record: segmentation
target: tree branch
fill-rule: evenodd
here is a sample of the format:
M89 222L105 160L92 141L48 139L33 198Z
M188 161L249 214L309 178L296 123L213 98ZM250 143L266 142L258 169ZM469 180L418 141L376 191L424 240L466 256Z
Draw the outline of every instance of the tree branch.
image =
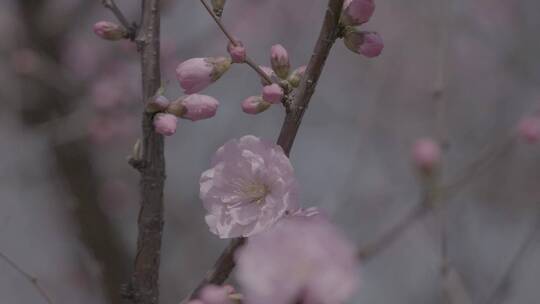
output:
M277 144L281 146L286 154L289 155L303 116L313 94L327 58L339 32L339 19L344 0L329 0L322 28L316 43L313 54L308 65L305 76L292 103L290 110L287 113L281 129ZM189 297L182 302L184 303L191 299L197 298L199 292L206 284L223 284L230 274L235 266L234 255L237 249L241 247L246 240L243 238L236 238L231 240L228 246L222 253L212 269L208 272L206 278L202 280ZM205 7L209 8L205 2L201 0ZM216 17L215 20L220 21ZM210 11L213 16L215 15Z
M142 118L142 160L146 164L141 170L140 188L142 201L138 221L137 251L135 261L135 268L130 285L127 290L127 295L137 304L159 304L159 271L162 236L164 222L163 217L164 210L163 201L163 193L165 176L164 139L162 135L155 132L152 123L153 115L143 111ZM154 95L161 85L160 70L160 0L142 0L142 15L141 26L137 36L136 41L141 58L143 102Z
M4 253L0 252L0 259L4 260L9 266L24 277L39 293L44 300L49 304L54 304L54 303L51 298L46 291L40 284L37 278L31 275L27 272L25 271L16 263L7 256Z

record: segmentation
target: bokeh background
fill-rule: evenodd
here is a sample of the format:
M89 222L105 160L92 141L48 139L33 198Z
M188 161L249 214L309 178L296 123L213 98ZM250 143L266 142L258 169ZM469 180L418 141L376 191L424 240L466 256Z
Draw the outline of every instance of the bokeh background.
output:
M482 151L505 138L540 99L540 39L540 2L533 0L418 0L414 1L378 0L374 18L363 28L380 32L386 44L382 56L370 60L351 53L340 41L335 45L290 155L302 188L302 204L321 207L353 242L362 245L374 240L398 221L419 201L420 184L409 159L411 144L418 138L428 136L447 142L442 178L449 181L482 155ZM142 110L139 64L135 48L128 42L103 42L92 33L92 25L99 20L116 20L98 1L66 0L3 0L0 4L0 236L0 251L37 279L56 303L121 303L118 286L129 279L135 246L138 205L138 175L125 161L140 133L139 114ZM443 303L445 290L451 290L453 303L537 303L540 254L536 229L540 211L540 148L517 140L511 149L456 192L442 216L431 215L413 225L399 239L360 268L361 286L353 303ZM162 303L178 303L198 282L226 244L208 232L198 194L198 180L216 149L228 139L252 134L275 141L282 123L283 109L277 106L258 116L242 114L239 102L261 90L258 77L247 66L235 66L218 82L203 92L222 102L216 118L199 122L181 121L177 134L167 139L166 219L161 270ZM249 54L260 64L268 65L270 46L279 42L289 50L293 66L307 64L327 5L325 0L229 0L222 21L248 48ZM192 57L225 55L226 41L198 1L163 1L162 71L169 99L182 95L173 72L178 63ZM30 283L0 259L0 303L45 303ZM441 226L446 227L451 276L441 277ZM139 1L117 0L130 20L139 20ZM487 301L497 288L496 302Z

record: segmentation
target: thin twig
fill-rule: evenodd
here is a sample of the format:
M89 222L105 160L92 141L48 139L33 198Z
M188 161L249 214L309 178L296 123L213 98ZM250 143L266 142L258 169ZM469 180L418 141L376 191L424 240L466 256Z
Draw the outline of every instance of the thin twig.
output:
M280 135L277 142L283 149L286 154L289 155L295 137L299 127L306 108L310 101L327 58L334 43L337 38L341 8L344 0L329 0L327 9L321 30L314 49L313 55L308 65L305 76L292 103L293 107L287 113L283 123ZM185 303L190 299L197 298L198 293L207 283L222 284L226 280L235 266L234 257L234 253L245 242L245 238L235 238L230 241L229 245L220 256L218 260L213 267L190 295L181 303ZM204 0L200 1L205 4Z
M127 31L127 38L131 40L135 39L136 31L136 26L132 23L130 23L122 12L117 5L116 6L115 0L102 0L102 2L103 6L110 10L115 16L122 25Z
M20 274L35 288L45 301L49 304L54 304L54 303L51 298L47 293L45 289L41 286L37 278L33 276L24 270L16 263L7 256L4 253L0 252L0 259L4 260L10 267Z
M199 0L203 5L207 11L227 38L235 47L238 43L232 35L226 28L220 19L213 11L211 7L207 4L205 0ZM253 59L246 55L245 63L249 66L262 77L267 84L272 84L273 82L271 78L260 68L258 64L255 63Z

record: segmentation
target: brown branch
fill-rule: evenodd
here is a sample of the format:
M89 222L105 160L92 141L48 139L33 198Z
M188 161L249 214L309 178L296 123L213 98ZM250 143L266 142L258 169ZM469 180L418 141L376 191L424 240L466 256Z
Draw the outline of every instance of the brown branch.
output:
M122 25L127 31L127 38L131 40L135 39L136 31L136 27L134 23L130 23L122 12L117 5L116 6L115 0L102 0L102 5L111 11Z
M38 292L45 301L49 304L54 304L54 303L51 298L46 291L40 284L37 278L25 271L16 263L7 256L4 253L0 252L0 259L4 260L9 266L24 277Z
M142 118L142 161L146 164L141 170L140 190L142 200L138 220L138 227L137 250L135 261L135 267L131 282L127 289L127 294L136 304L159 304L159 271L163 226L164 222L163 217L164 210L163 201L163 193L165 177L164 137L154 131L152 123L153 115L143 111ZM136 41L141 58L143 102L152 97L161 85L160 70L160 0L143 0L141 26L137 36Z
M238 43L232 35L226 28L218 16L214 12L211 7L207 4L205 0L200 0L200 1L207 11L209 13L220 29L231 43L236 46ZM267 84L272 84L273 82L271 78L265 73L253 59L246 55L245 62L248 65L264 79Z
M301 122L304 113L311 99L329 53L337 37L339 29L339 19L344 0L329 0L322 28L315 46L313 54L307 68L305 76L292 103L283 123L280 135L277 142L283 149L286 154L289 155L295 137ZM234 255L235 251L242 246L245 241L245 238L236 238L231 240L228 246L223 252L213 267L195 289L188 298L183 301L184 303L191 299L197 298L199 291L206 285L210 283L215 284L223 284L230 274L235 266ZM200 1L208 8L204 0Z

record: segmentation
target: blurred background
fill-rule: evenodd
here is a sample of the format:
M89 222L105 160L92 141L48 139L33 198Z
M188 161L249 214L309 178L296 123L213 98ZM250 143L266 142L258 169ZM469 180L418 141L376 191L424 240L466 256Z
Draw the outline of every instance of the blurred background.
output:
M290 156L302 188L303 206L319 206L359 246L378 238L419 202L420 185L410 161L411 144L419 137L431 136L447 143L442 176L449 181L477 159L486 148L503 140L540 100L540 39L540 2L533 0L419 0L415 1L379 0L373 19L363 28L380 32L386 44L382 56L370 60L348 51L340 40L333 49ZM140 133L139 115L142 110L139 61L134 46L128 42L107 42L93 35L92 25L99 20L117 21L98 1L66 0L3 0L0 4L0 139L0 251L35 278L56 303L122 303L118 287L129 279L135 246L138 205L138 175L125 161ZM507 152L455 193L442 216L429 215L404 232L398 240L360 268L361 286L353 303L440 303L452 298L451 303L537 303L540 250L536 231L540 212L540 148L517 140ZM285 113L277 106L258 116L242 114L239 103L247 96L260 94L259 78L246 66L235 65L221 80L203 92L222 102L216 118L194 123L183 119L175 136L166 139L167 177L165 193L166 217L161 272L162 303L177 303L196 285L227 243L208 232L198 194L198 178L209 167L211 154L228 139L252 134L275 141ZM270 46L279 42L289 50L293 67L307 64L322 21L327 0L270 1L266 0L230 0L222 21L248 47L248 53L260 64L269 65ZM192 57L225 56L226 40L198 1L171 1L163 1L162 73L169 99L182 95L174 73L177 63ZM0 303L45 303L29 281L0 259ZM441 277L441 226L446 227L450 276ZM131 21L139 20L139 1L121 0L116 1Z

